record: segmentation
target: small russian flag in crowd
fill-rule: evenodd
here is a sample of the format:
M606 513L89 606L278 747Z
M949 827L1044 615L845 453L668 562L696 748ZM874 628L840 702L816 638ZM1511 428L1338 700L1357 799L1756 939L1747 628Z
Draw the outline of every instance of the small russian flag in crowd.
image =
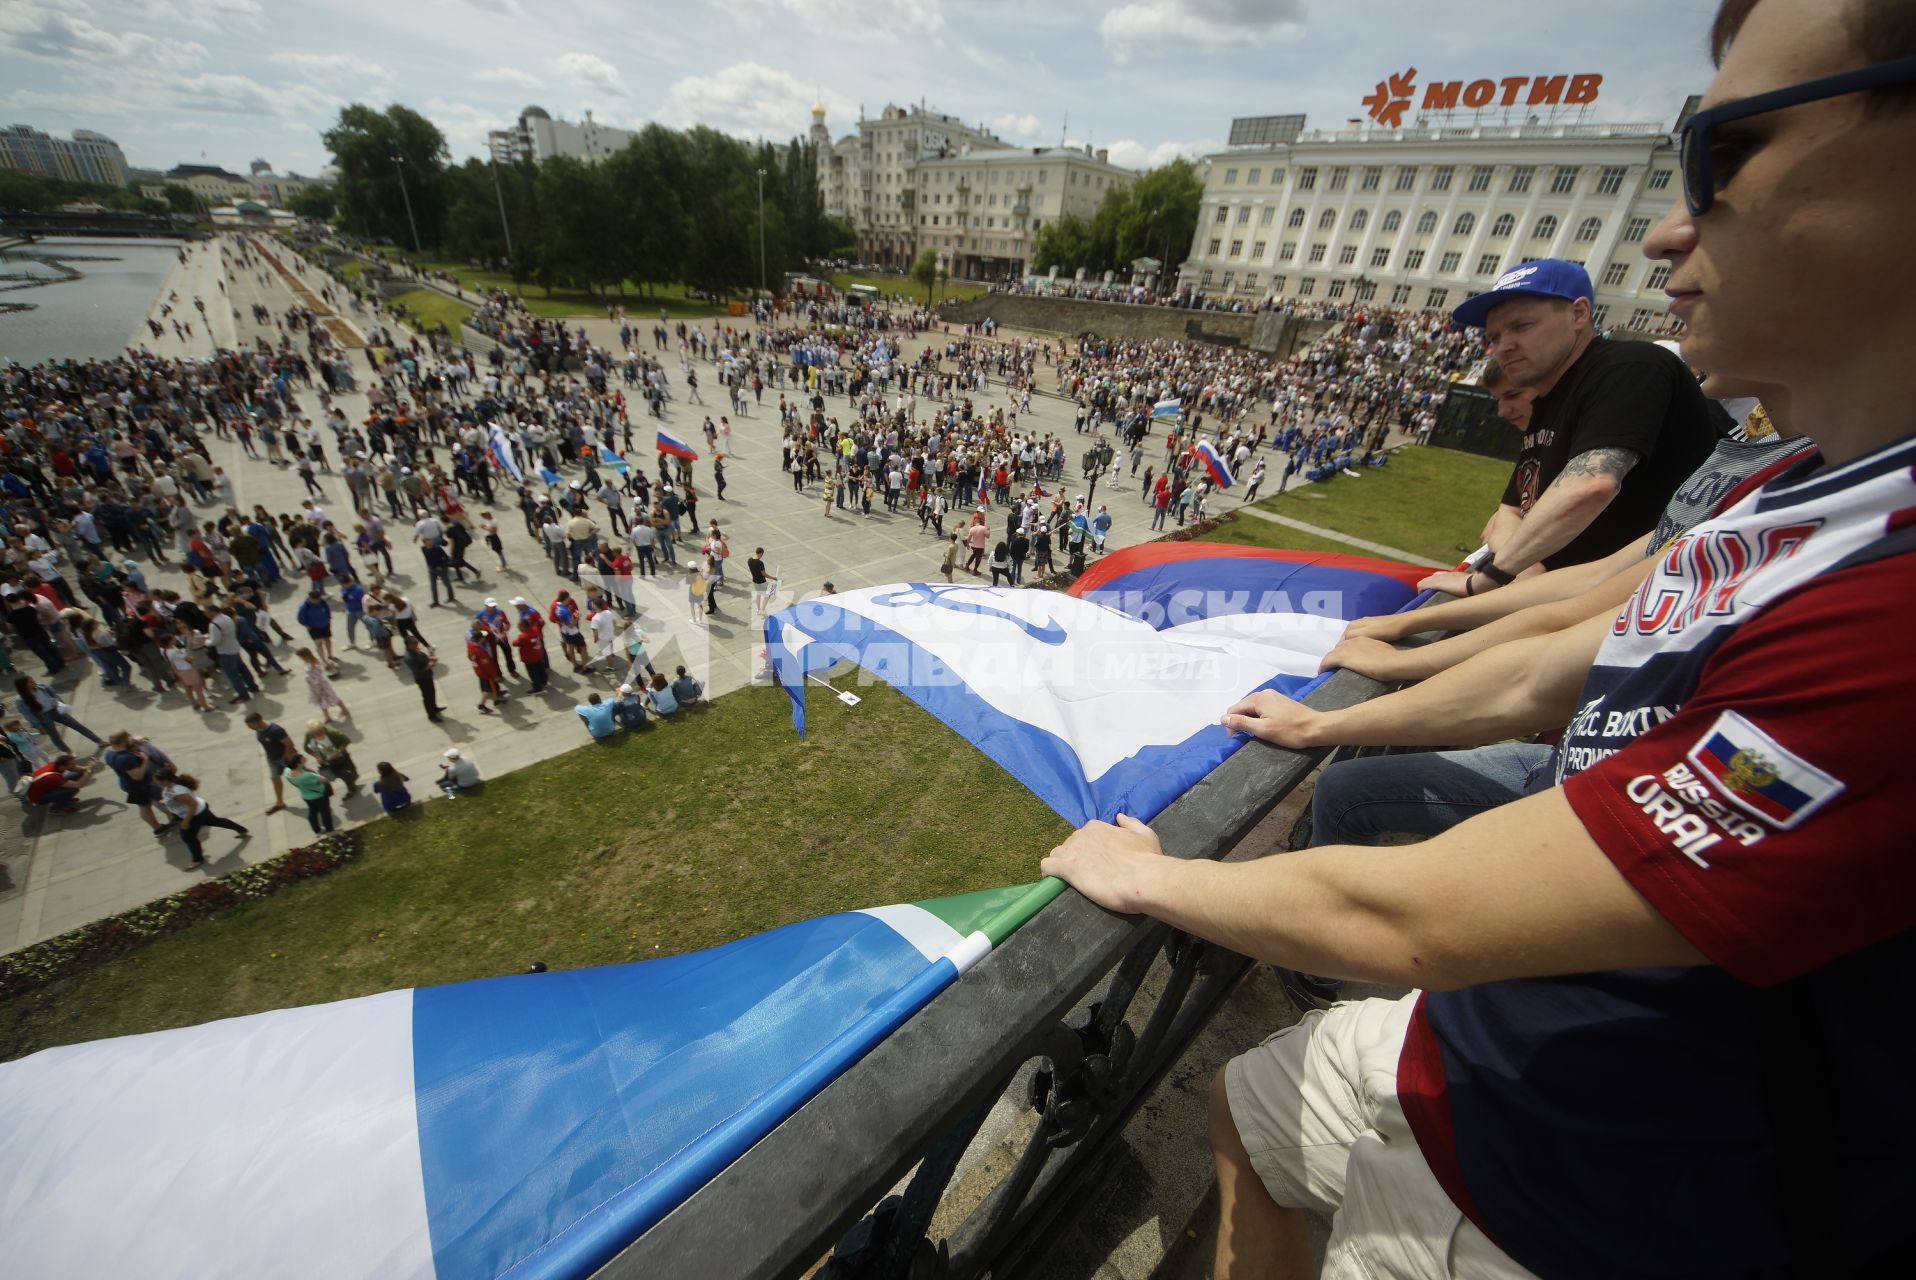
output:
M981 467L980 474L980 481L976 497L979 506L991 506L989 493L990 487L990 473L987 468Z
M1164 418L1178 418L1181 414L1181 400L1177 398L1170 398L1157 402L1154 406L1151 415L1153 419Z
M1214 446L1207 441L1201 441L1195 447L1195 452L1217 485L1228 489L1233 485L1234 479L1224 459Z
M690 447L661 429L657 434L656 446L658 452L691 461L697 461L700 455Z

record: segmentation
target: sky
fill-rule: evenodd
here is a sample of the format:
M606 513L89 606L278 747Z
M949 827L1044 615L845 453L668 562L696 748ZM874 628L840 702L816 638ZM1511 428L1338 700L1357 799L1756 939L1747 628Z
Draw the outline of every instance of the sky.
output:
M1671 124L1686 94L1702 91L1711 73L1702 43L1716 0L1477 0L1447 5L1424 0L646 0L0 0L0 123L24 123L61 135L86 127L117 139L136 168L210 162L242 174L255 158L310 175L330 161L320 136L346 102L403 103L430 117L446 135L454 158L483 154L486 131L508 125L526 105L622 127L707 125L737 135L783 140L807 130L814 100L824 103L834 138L853 131L860 112L917 101L1024 145L1086 142L1137 168L1221 148L1233 117L1305 112L1310 128L1335 128L1364 113L1363 99L1383 77L1416 67L1418 82L1595 72L1605 78L1587 119Z

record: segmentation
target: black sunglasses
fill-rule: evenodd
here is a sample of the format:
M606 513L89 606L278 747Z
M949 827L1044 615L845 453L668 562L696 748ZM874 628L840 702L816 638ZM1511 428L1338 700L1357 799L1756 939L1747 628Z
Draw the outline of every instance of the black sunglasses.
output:
M1713 206L1716 191L1712 160L1711 131L1731 121L1853 93L1916 85L1916 57L1906 57L1829 76L1730 102L1697 112L1684 123L1679 142L1685 201L1692 216L1701 216Z

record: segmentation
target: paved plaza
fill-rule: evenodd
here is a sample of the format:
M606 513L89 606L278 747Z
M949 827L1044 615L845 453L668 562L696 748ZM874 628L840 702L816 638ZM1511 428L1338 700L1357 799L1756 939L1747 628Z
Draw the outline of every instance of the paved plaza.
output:
M81 814L69 818L30 815L5 864L0 890L0 950L23 946L285 851L311 838L301 804L267 815L274 797L261 752L242 722L245 706L195 713L178 692L156 697L142 688L102 689L90 667L73 663L60 684L78 719L103 737L121 727L148 736L202 782L202 792L218 812L253 829L243 844L224 832L208 833L208 868L193 869L178 838L156 839L105 774L87 788ZM459 607L430 608L423 562L404 521L393 521L395 572L388 581L413 599L424 635L440 651L439 700L449 710L440 724L429 723L405 671L388 671L363 635L357 650L345 647L344 626L335 626L341 668L334 682L352 714L353 751L365 781L382 758L411 776L416 798L444 804L433 785L445 748L459 746L490 777L583 745L587 736L571 708L593 690L610 692L617 678L556 670L547 693L531 697L522 677L506 681L516 694L498 716L480 715L463 647L466 623L485 598L528 597L542 609L566 582L554 572L502 489L497 513L511 569L496 573L482 544L471 549L482 577L459 587ZM886 582L936 579L942 546L911 514L824 512L816 487L798 495L781 468L775 392L768 389L765 407L734 421L725 501L716 498L707 457L696 465L702 521L718 518L732 543L735 582L720 596L725 615L693 633L680 578L662 578L659 598L641 602L652 658L662 671L707 654L706 678L712 693L782 698L768 687L749 688L760 636L751 621L744 562L757 545L781 581L784 600L815 594L828 579L843 590ZM192 298L207 299L214 332L151 340L143 325L132 340L170 357L252 342L263 332L250 316L255 301L283 314L296 295L279 273L236 270L224 280L231 307L217 307L222 270L216 249L203 245L177 268L161 295L178 294L177 314L193 316ZM306 492L295 472L247 457L237 442L208 438L212 459L232 476L242 510L258 503L277 513L296 511ZM313 714L289 644L275 650L293 676L267 676L255 707L299 737ZM1067 493L1080 494L1070 402L1041 393L1019 420L1022 430L1061 433L1068 441ZM1113 494L1099 487L1115 518L1109 542L1113 549L1150 539L1149 514L1132 482ZM677 400L667 405L665 426L703 451L702 408ZM320 506L345 530L352 526L345 484L324 476ZM334 803L343 827L380 817L377 799L366 792ZM293 619L299 588L289 580L276 587L275 614L288 631L305 640ZM271 249L314 295L325 277L275 242ZM635 421L636 459L652 469L652 421ZM617 346L616 325L602 318L581 320L594 341ZM185 588L178 570L142 565L155 585ZM368 412L363 393L339 397L350 420ZM310 418L320 420L316 394L299 395ZM908 357L942 334L903 343ZM996 383L984 405L1008 403ZM363 353L354 352L356 377L367 377ZM1161 436L1146 460L1162 463ZM1213 513L1239 505L1222 494ZM827 410L844 418L846 406L835 400ZM683 379L667 364L680 396Z

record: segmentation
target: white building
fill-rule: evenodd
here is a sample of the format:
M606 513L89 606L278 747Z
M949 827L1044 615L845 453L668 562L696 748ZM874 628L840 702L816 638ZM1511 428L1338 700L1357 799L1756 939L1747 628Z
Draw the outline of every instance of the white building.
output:
M1044 224L1067 211L1088 217L1109 188L1130 183L1136 174L1109 163L1105 153L1077 147L1016 148L985 129L918 105L902 107L888 104L877 118L860 118L856 132L834 142L825 123L825 107L813 107L810 137L816 151L820 185L827 215L848 219L856 229L858 256L885 269L906 270L925 246L937 249L953 277L1011 279L1027 271L1036 234Z
M1033 260L1037 235L1044 225L1067 213L1089 220L1109 190L1126 188L1138 175L1108 162L1107 152L1075 147L980 151L919 163L917 170L917 238L913 248L933 247L953 278L1012 281L1047 267Z
M123 187L129 184L129 169L122 149L113 139L92 130L75 129L70 139L56 138L42 131L20 123L0 129L0 169L10 169L42 177Z
M856 223L858 208L862 201L859 163L860 151L858 134L852 132L834 142L825 123L826 109L821 101L812 107L812 123L808 136L814 150L819 188L826 216Z
M253 181L214 165L184 164L176 166L164 175L164 185L181 185L190 190L207 206L224 205L254 199L255 191Z
M854 223L860 259L887 269L907 269L917 254L917 172L920 162L968 152L1009 149L1009 145L981 126L966 125L956 117L933 111L921 104L902 107L888 103L879 116L858 120L857 133L818 153L828 214L837 200L840 216ZM812 139L827 137L822 104L814 107Z
M318 177L309 177L293 172L282 174L276 173L269 162L256 158L249 167L249 177L254 199L274 208L288 209L295 198L311 187L328 187L334 184L334 176L323 173Z
M552 118L541 106L529 105L521 112L515 124L507 129L492 131L488 136L493 157L501 162L528 160L537 163L556 156L568 156L596 163L623 149L636 133L596 123L587 111L584 122L577 124Z
M1295 128L1254 145L1234 146L1210 156L1197 232L1179 276L1180 287L1222 300L1383 301L1396 306L1449 308L1489 286L1503 269L1541 257L1569 258L1585 265L1596 289L1594 312L1599 325L1640 330L1664 329L1668 267L1642 257L1643 240L1680 192L1673 129L1657 123L1422 124L1415 127L1301 131L1302 117ZM1255 135L1260 120L1234 122L1233 137Z

